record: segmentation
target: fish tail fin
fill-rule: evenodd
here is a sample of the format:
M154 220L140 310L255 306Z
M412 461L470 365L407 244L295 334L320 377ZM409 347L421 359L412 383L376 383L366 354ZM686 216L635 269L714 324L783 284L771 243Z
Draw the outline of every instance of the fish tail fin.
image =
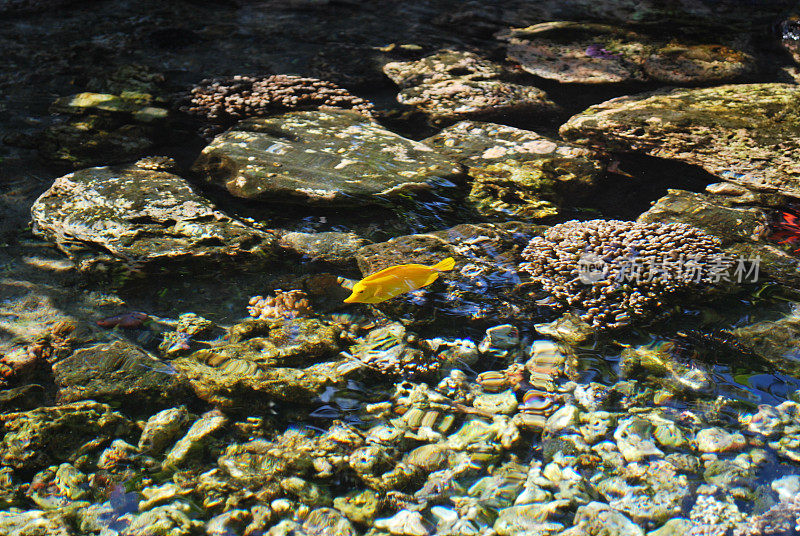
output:
M445 259L432 266L432 269L439 271L448 271L453 269L455 265L455 261L453 257L449 257Z

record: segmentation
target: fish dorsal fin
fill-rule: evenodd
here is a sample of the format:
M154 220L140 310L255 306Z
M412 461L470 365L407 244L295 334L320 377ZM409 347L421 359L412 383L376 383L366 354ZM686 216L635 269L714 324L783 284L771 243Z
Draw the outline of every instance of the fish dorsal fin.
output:
M455 261L453 257L448 257L437 263L430 268L439 271L448 271L453 269L455 265Z

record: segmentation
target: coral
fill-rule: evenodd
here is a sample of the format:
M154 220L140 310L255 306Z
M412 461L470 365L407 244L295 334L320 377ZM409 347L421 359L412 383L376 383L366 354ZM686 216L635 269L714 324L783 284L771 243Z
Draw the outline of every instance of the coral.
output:
M330 82L317 79L286 75L273 75L264 77L236 76L229 78L205 79L180 99L178 105L180 110L215 124L227 126L247 117L264 116L283 111L314 109L325 107L354 110L369 116L373 104L354 95Z
M554 305L561 308L577 307L584 311L579 317L598 329L609 329L624 326L635 320L644 320L663 310L668 304L699 290L708 290L727 278L733 263L723 252L718 239L686 224L643 223L599 219L584 222L573 220L552 227L543 236L533 238L521 255L527 262L520 265L521 269L530 273L534 281L550 294Z
M249 314L255 318L264 319L293 318L310 315L313 312L310 306L306 293L301 290L295 290L283 291L276 288L274 296L270 297L255 296L250 299L248 309Z

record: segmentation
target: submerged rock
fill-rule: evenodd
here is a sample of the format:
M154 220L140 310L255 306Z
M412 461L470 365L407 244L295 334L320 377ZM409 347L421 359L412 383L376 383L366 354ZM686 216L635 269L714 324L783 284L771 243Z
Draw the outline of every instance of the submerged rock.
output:
M164 468L176 468L181 466L187 462L191 456L197 453L208 441L210 436L226 425L228 420L219 410L212 410L201 416L201 418L194 422L186 433L172 448L167 454L163 463Z
M165 363L144 352L141 348L127 342L118 341L108 344L101 344L78 350L71 356L53 365L54 382L59 386L59 400L66 402L90 399L103 402L120 403L129 409L140 411L148 407L170 405L188 393L188 384L184 376L177 374L160 372L166 367Z
M352 428L338 421L333 423L325 433L319 434L307 428L291 428L280 434L272 441L258 439L242 444L232 444L227 447L218 462L220 468L236 487L257 490L262 500L271 500L285 493L282 483L286 487L297 489L298 480L310 479L323 470L318 468L327 467L328 472L335 471L339 474L351 474L348 465L348 455L364 444L363 438ZM294 484L290 483L289 478L295 478Z
M735 260L735 264L726 276L737 284L757 282L762 279L772 279L794 288L800 288L800 259L784 251L776 244L765 239L768 228L768 214L761 206L732 205L722 196L703 194L678 190L669 190L667 195L658 200L650 209L637 219L642 222L685 223L693 226L719 238L723 249ZM757 267L748 261L757 257L761 259Z
M182 429L187 423L189 416L185 406L180 406L163 410L149 418L145 424L138 442L138 449L143 452L150 454L157 454L164 450L169 443L175 439Z
M741 450L746 444L744 436L738 433L730 433L724 429L716 427L701 430L696 434L695 441L698 451L703 452L726 453Z
M305 233L301 232L290 232L281 236L279 246L299 254L305 260L328 263L338 265L346 265L354 263L355 252L369 242L353 233L335 232Z
M560 110L559 106L549 99L548 95L541 89L495 79L489 80L449 79L438 82L422 84L402 90L398 96L399 103L415 107L428 114L434 122L469 118L482 119L490 119L512 114L516 116L551 116Z
M462 121L423 141L441 153L454 158L468 167L468 175L473 179L468 201L482 215L518 218L536 218L554 215L562 204L575 205L589 196L602 174L605 166L599 153L589 149L546 137L534 132L497 124L472 121Z
M171 362L174 369L186 375L192 389L199 398L217 406L227 408L251 408L255 404L265 404L276 400L304 405L308 405L329 386L343 383L346 367L340 368L338 362L323 362L303 368L293 368L273 366L278 363L297 365L311 358L322 355L330 348L329 341L330 330L323 330L316 342L292 340L291 331L277 331L288 338L283 343L262 338L253 339L242 344L235 343L212 350L198 352L187 358L179 358ZM305 327L320 325L316 322ZM263 355L259 348L265 349Z
M0 533L15 536L73 536L74 532L67 518L59 511L23 510L16 508L0 512Z
M475 121L461 121L422 141L440 153L455 159L469 167L483 167L487 165L502 163L508 160L521 161L556 160L560 158L574 160L576 165L585 163L602 172L601 156L598 152L588 148L544 136L535 132L500 124Z
M488 119L513 114L517 116L547 116L561 110L554 102L550 101L546 93L539 88L513 83L512 70L469 52L450 50L443 50L416 61L388 63L383 71L402 88L397 98L398 102L414 107L427 114L433 123L467 118Z
M26 412L1 414L0 421L4 434L0 443L0 463L18 469L33 470L71 460L79 453L86 453L91 442L97 449L103 444L102 439L106 440L128 434L132 429L132 423L106 405L91 401L87 401L52 407L44 407Z
M471 52L446 49L418 60L412 61L387 63L383 68L384 73L395 83L402 88L417 86L424 83L432 83L459 78L470 80L483 80L499 78L509 71L503 66Z
M274 117L242 121L207 145L192 168L208 182L224 187L234 196L276 203L308 203L322 205L359 206L366 202L377 203L415 190L424 189L459 179L461 172L457 163L432 151L428 146L399 136L354 112L323 111L290 113Z
M44 158L68 164L76 168L121 163L142 156L155 145L175 137L177 130L167 123L168 113L166 109L154 105L151 95L138 93L125 93L119 95L92 93L88 92L58 99L52 106L53 112L70 114L70 120L47 127L40 136L38 148Z
M578 508L574 521L575 526L561 533L561 536L644 536L644 531L624 515L605 504L594 501Z
M796 307L787 314L776 320L766 320L739 327L730 331L732 336L748 349L771 365L790 374L800 374L800 354L797 347L800 342L800 310Z
M770 83L720 86L698 89L667 89L613 99L591 107L572 118L560 128L561 136L570 141L601 146L608 150L624 152L639 152L662 158L673 159L700 166L705 170L725 180L758 190L777 192L794 197L800 197L800 170L792 156L800 144L800 114L796 103L800 97L800 90L797 85Z
M240 262L262 262L274 253L274 237L270 234L250 228L220 212L207 200L196 193L182 178L169 173L144 169L134 166L87 168L61 177L34 203L31 209L35 233L53 242L84 269L107 263L123 264L130 268L139 268L150 263L199 260L219 261L236 259Z
M198 350L189 356L194 360L214 366L221 366L230 360L242 360L255 363L262 367L287 366L299 366L311 364L320 358L333 355L339 348L338 342L339 328L314 318L300 318L280 320L249 320L231 327L230 343L219 347ZM247 330L262 328L265 336L252 336L258 333L254 330L247 336Z
M537 76L569 83L593 84L652 80L674 84L695 84L727 81L752 73L755 68L755 59L748 54L720 44L683 42L673 39L668 42L618 27L599 24L561 21L541 23L530 27L513 29L500 35L508 44L507 53L508 59L517 63L525 70Z
M149 536L155 534L163 534L173 536L187 536L198 533L205 525L201 520L193 519L192 507L188 502L176 501L167 505L161 506L136 514L128 514L124 517L130 524L121 532L121 536Z

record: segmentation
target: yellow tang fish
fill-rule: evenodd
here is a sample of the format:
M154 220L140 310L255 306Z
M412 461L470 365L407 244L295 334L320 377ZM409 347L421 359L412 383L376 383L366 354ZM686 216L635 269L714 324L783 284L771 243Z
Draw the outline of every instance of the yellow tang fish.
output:
M363 279L355 284L349 297L343 301L347 303L379 303L390 299L404 293L419 289L432 283L438 278L440 271L448 271L453 269L455 265L455 259L449 257L432 266L427 266L419 264L403 264L384 269Z

